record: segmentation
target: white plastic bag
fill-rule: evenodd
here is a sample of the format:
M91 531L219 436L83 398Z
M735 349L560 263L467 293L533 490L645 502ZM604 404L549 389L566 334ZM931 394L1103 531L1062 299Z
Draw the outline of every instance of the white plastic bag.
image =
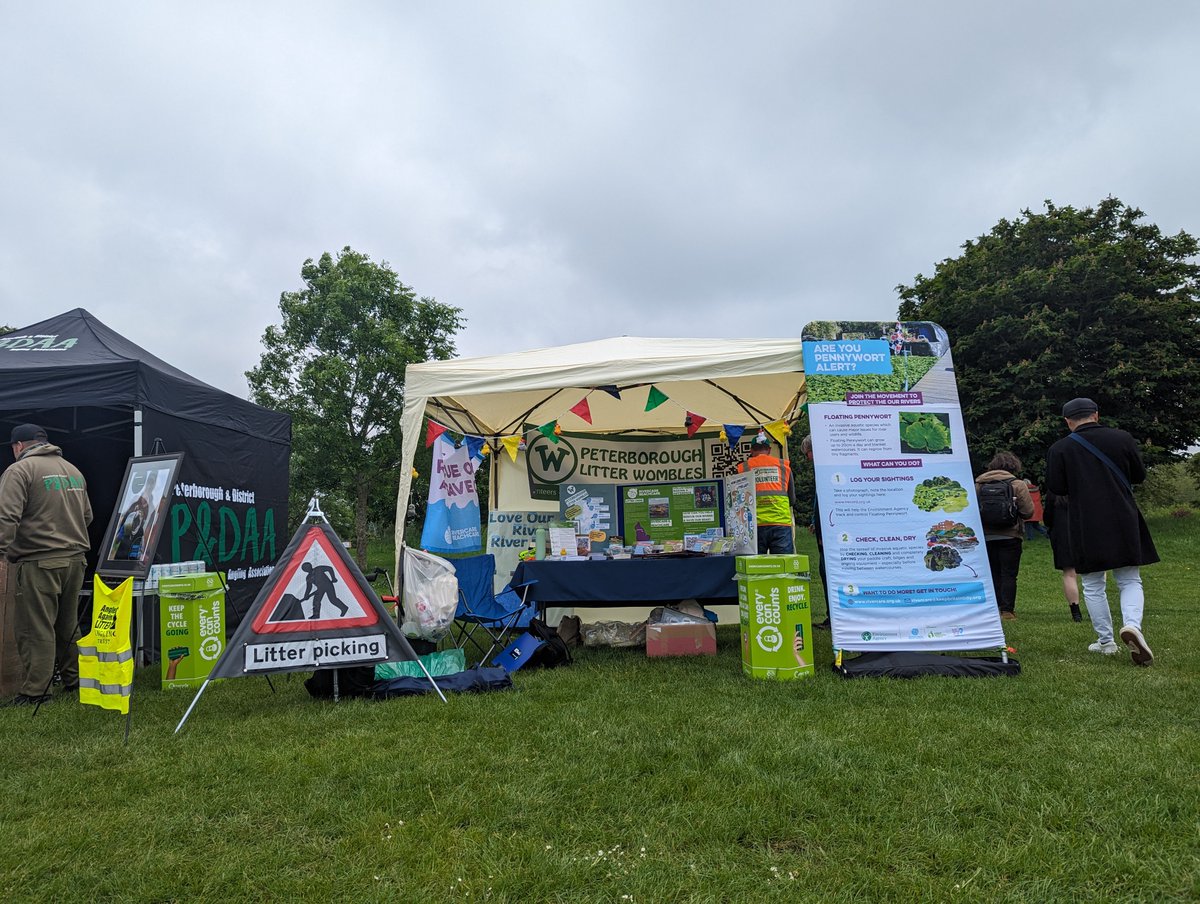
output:
M406 547L403 560L404 587L403 592L403 618L401 629L407 635L433 642L439 641L448 633L453 622L458 603L458 582L454 569L446 560L422 550Z

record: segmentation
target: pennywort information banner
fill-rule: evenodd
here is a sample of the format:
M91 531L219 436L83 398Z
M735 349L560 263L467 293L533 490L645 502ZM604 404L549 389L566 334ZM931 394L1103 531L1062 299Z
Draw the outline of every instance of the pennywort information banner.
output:
M806 325L803 335L815 473L835 648L849 650L966 650L1004 647L1004 639L991 580L946 331L933 323L875 323L823 321Z

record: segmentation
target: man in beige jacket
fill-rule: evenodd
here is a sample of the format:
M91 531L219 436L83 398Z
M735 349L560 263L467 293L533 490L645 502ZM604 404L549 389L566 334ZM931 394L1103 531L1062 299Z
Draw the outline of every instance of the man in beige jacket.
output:
M16 575L16 595L14 611L15 638L24 673L20 692L11 703L18 706L48 701L56 660L68 691L78 688L78 654L75 644L78 627L78 603L89 545L88 528L93 516L85 481L78 469L63 458L61 449L49 443L46 432L38 425L24 424L12 429L11 446L15 461L0 477L0 554L8 560Z

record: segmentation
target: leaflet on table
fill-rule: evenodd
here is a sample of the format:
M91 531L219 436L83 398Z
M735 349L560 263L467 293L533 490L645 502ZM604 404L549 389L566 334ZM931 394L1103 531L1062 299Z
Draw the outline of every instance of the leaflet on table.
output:
M809 416L835 647L848 650L975 649L1004 646L978 513L964 427L953 382L948 339L935 357L939 368L928 392L908 378L909 369L924 374L933 369L906 353L897 361L896 345L916 345L919 340L887 341L857 339L817 343L840 368L865 360L878 385L841 370L810 395ZM897 324L894 334L913 335L908 329L932 324ZM893 373L884 373L875 352L881 352ZM847 391L838 393L837 382L847 377ZM806 366L810 360L808 335L804 341ZM871 325L854 324L857 332Z
M587 534L594 542L604 543L613 532L617 514L617 488L615 484L594 484L568 483L559 486L559 514L562 521L574 522L577 534Z

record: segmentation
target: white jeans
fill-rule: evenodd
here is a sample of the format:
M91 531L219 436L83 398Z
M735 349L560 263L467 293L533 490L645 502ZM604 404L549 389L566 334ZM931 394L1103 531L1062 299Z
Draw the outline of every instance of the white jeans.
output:
M1083 588L1084 601L1099 641L1105 643L1113 641L1114 637L1111 613L1106 591L1106 572L1100 571L1080 575ZM1135 566L1117 568L1112 571L1119 593L1121 614L1123 625L1141 629L1144 605L1144 594L1139 568Z

